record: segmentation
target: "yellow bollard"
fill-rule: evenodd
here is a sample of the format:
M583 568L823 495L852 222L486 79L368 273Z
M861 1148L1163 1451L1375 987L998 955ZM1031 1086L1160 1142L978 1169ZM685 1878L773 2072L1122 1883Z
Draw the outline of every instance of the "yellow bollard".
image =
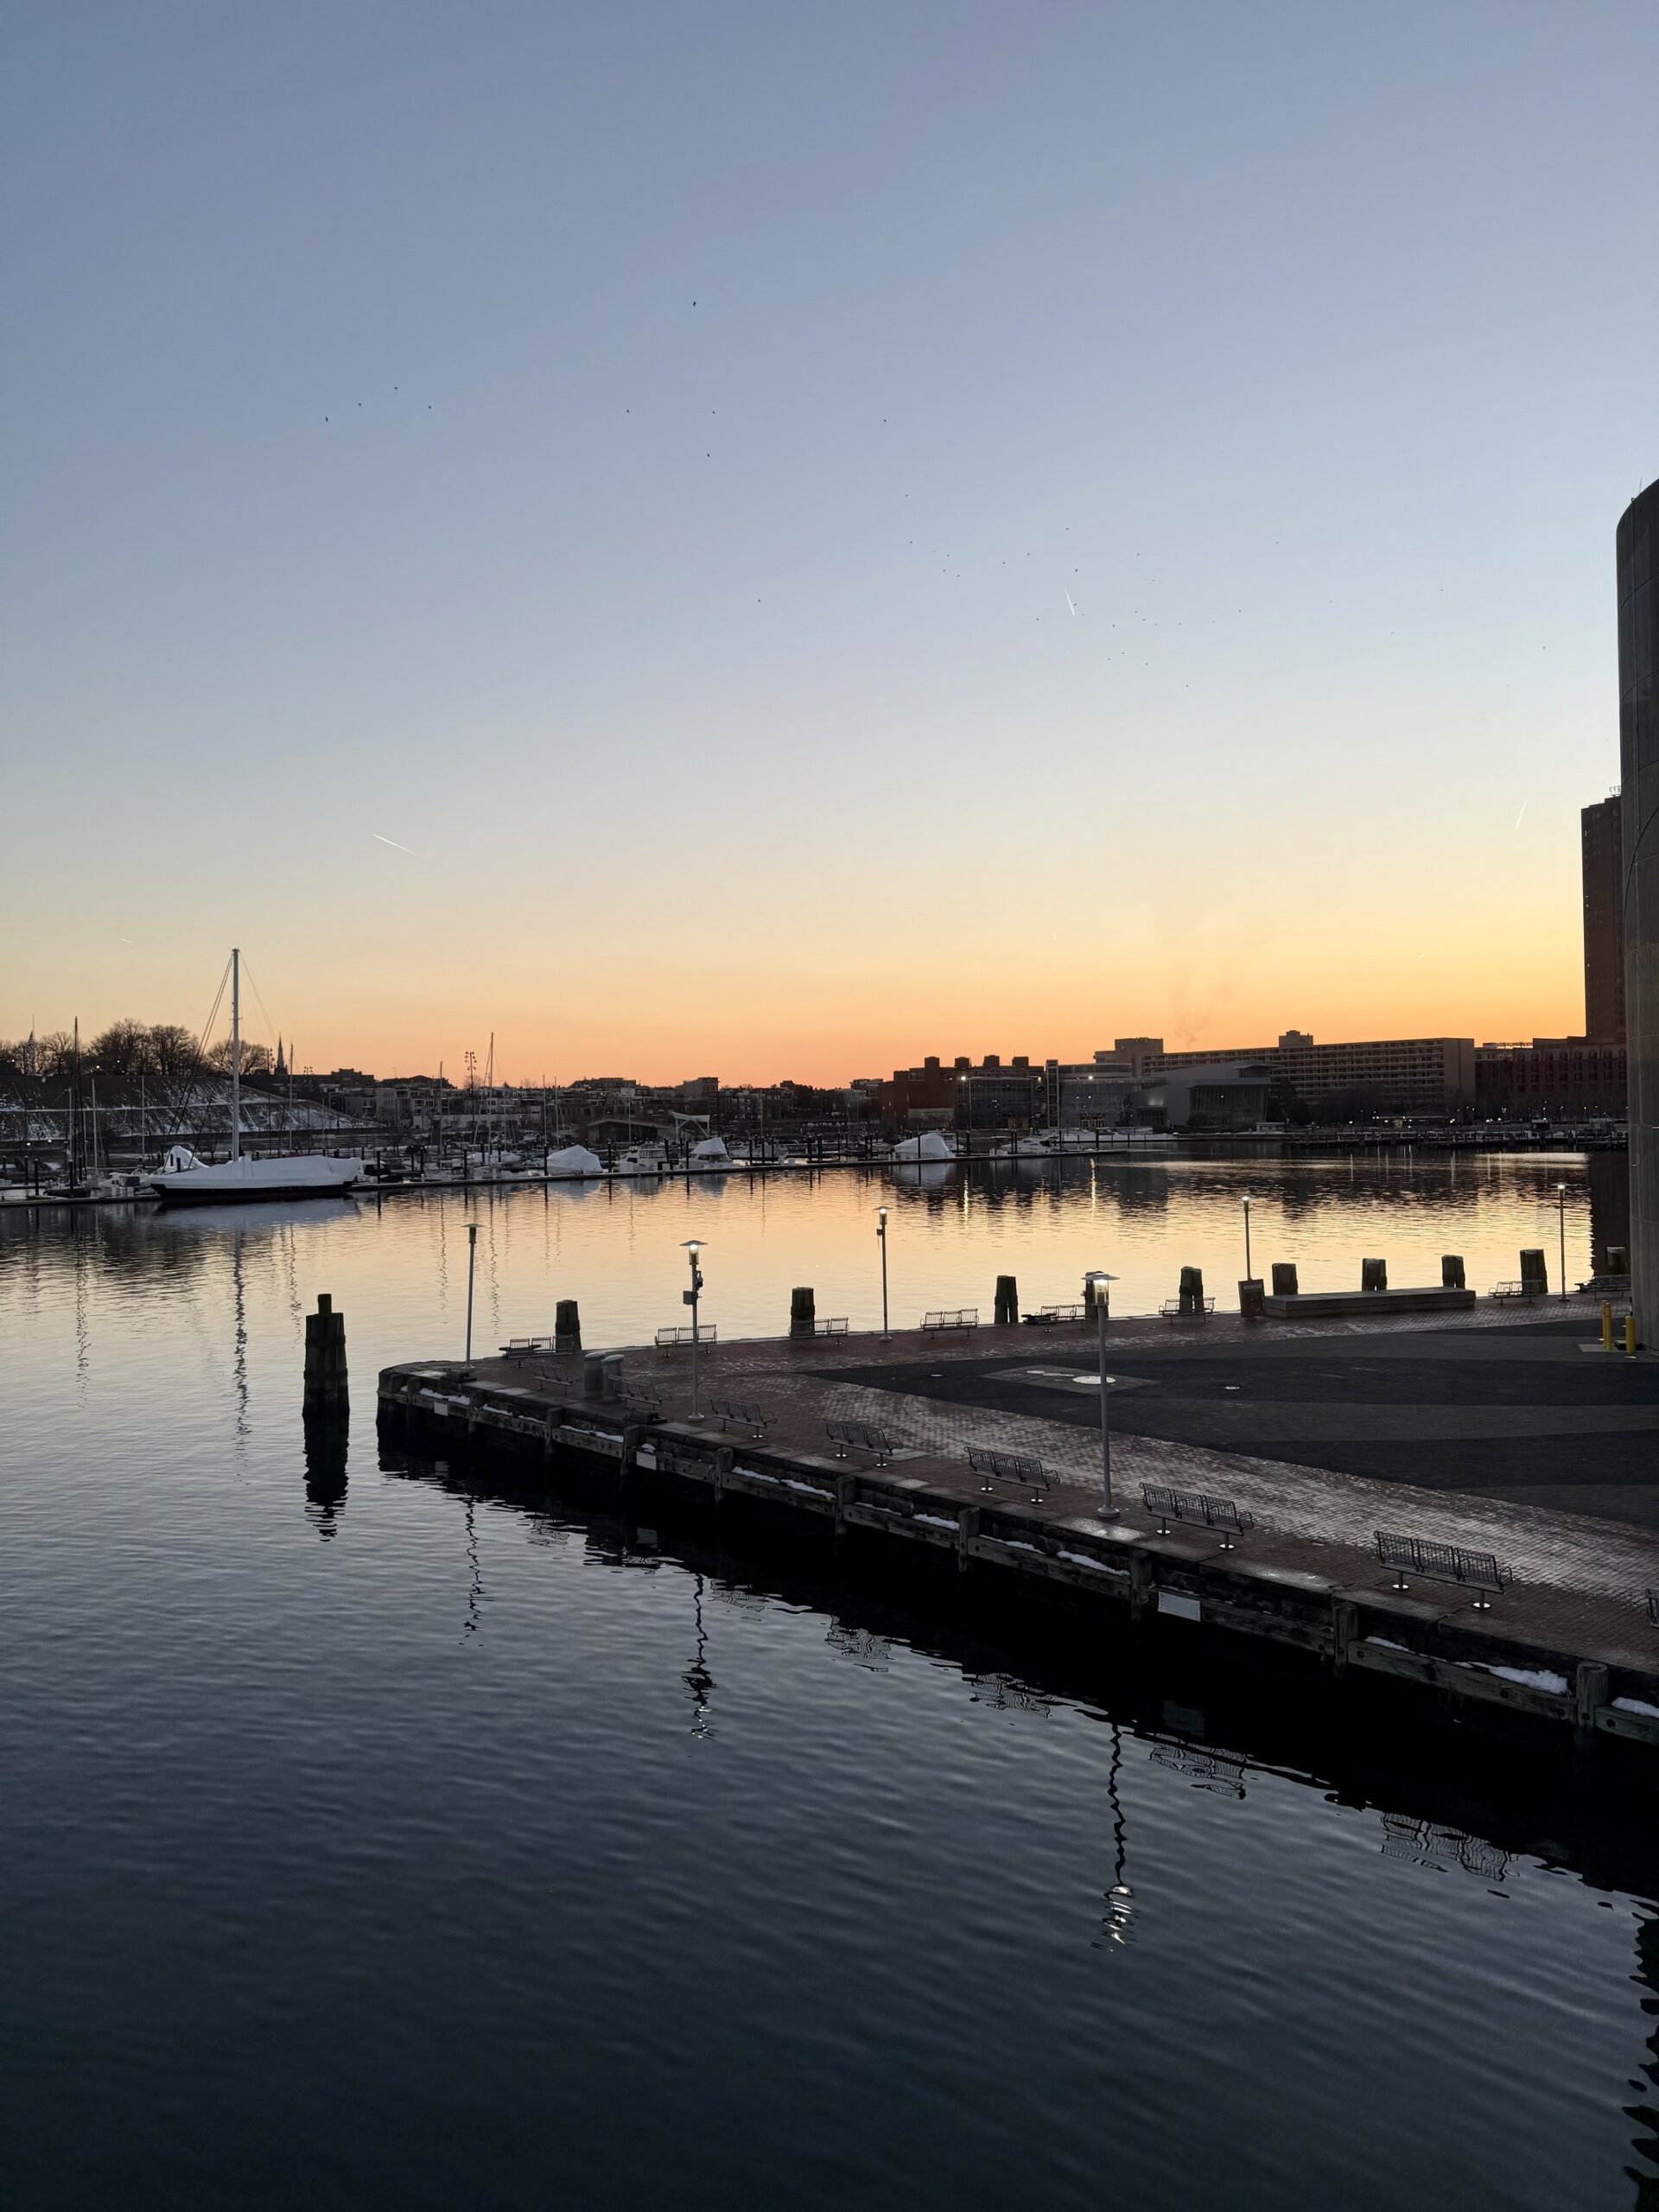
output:
M1611 1351L1613 1348L1612 1311L1610 1300L1604 1300L1601 1304L1601 1327L1603 1349Z
M1624 1317L1624 1348L1627 1355L1633 1355L1637 1348L1636 1326L1633 1313Z

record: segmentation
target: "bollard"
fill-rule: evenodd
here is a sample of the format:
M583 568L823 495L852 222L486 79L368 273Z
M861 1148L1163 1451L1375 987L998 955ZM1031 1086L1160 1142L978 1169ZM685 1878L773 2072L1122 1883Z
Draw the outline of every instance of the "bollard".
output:
M1388 1289L1386 1260L1382 1258L1368 1258L1362 1261L1362 1293L1383 1293Z
M1202 1270L1195 1267L1183 1267L1181 1270L1179 1294L1179 1309L1181 1313L1195 1313L1202 1317L1205 1308Z
M620 1353L604 1354L600 1360L601 1395L604 1402L619 1403L622 1401L623 1357Z
M1548 1273L1544 1250L1541 1247L1521 1250L1519 1256L1522 1295L1527 1297L1548 1295Z
M1250 1320L1260 1320L1265 1318L1264 1286L1261 1279L1241 1279L1239 1282L1239 1308L1242 1319Z
M1625 1315L1624 1328L1624 1350L1627 1355L1634 1355L1637 1349L1636 1325L1633 1313Z
M558 1353L578 1352L582 1351L578 1301L573 1299L558 1300L556 1307L554 1350Z
M589 1400L599 1400L603 1395L603 1355L597 1352L587 1352L582 1357L582 1379L583 1398Z
M994 1307L994 1319L996 1325L1017 1325L1019 1319L1016 1277L1002 1274L996 1278Z
M1294 1263L1272 1263L1272 1287L1274 1296L1299 1296L1299 1281L1297 1266Z
M791 1339L812 1338L816 1332L815 1300L812 1287L793 1288L791 1294L789 1335Z
M1611 1301L1603 1300L1600 1309L1602 1344L1604 1350L1611 1351L1613 1348L1612 1310Z
M1443 1287L1460 1289L1466 1287L1463 1256L1455 1255L1442 1255L1441 1262Z
M319 1294L316 1313L306 1316L303 1393L303 1412L310 1415L342 1414L348 1410L347 1365L343 1315L333 1313L331 1294Z
M1615 1275L1627 1274L1630 1271L1628 1249L1625 1246L1609 1244L1605 1250L1606 1273Z

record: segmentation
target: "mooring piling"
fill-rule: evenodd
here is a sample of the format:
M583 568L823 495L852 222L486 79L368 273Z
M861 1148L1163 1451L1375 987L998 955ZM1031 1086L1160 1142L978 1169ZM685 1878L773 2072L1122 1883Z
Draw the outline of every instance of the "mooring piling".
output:
M308 1416L340 1415L348 1410L348 1382L344 1317L333 1310L331 1294L320 1294L315 1313L306 1317L302 1413Z

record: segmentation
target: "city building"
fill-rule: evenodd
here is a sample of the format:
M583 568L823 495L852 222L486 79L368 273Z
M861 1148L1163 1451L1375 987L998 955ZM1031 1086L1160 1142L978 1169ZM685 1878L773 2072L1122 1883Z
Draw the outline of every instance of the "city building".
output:
M1623 887L1622 809L1620 794L1617 793L1581 810L1581 842L1586 1038L1624 1043L1626 1033Z
M1043 1119L1049 1127L1065 1128L1109 1128L1128 1118L1128 1101L1136 1084L1136 1070L1131 1059L1117 1052L1096 1052L1089 1063L1063 1063L1052 1058L1045 1062L1043 1071Z
M1659 481L1634 499L1617 525L1616 550L1619 671L1623 874L1622 914L1625 957L1625 1006L1629 1079L1628 1109L1631 1208L1632 1301L1638 1339L1649 1348L1659 1342Z
M1476 1102L1484 1119L1554 1120L1603 1117L1623 1119L1626 1109L1627 1071L1625 1045L1609 1039L1573 1038L1534 1038L1529 1044L1489 1043L1476 1049Z
M963 1054L946 1067L938 1056L927 1056L919 1067L896 1071L890 1083L882 1086L881 1104L887 1117L899 1126L954 1126L969 1130L1028 1129L1043 1124L1046 1088L1043 1069L1033 1069L1028 1056L1018 1055L1005 1065L998 1055L988 1054L977 1065Z

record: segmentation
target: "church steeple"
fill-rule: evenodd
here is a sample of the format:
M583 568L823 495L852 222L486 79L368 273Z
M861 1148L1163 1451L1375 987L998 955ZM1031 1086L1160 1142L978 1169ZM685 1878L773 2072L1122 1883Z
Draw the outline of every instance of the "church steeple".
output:
M283 1054L283 1040L279 1033L274 1072L276 1077L283 1077L288 1071Z

